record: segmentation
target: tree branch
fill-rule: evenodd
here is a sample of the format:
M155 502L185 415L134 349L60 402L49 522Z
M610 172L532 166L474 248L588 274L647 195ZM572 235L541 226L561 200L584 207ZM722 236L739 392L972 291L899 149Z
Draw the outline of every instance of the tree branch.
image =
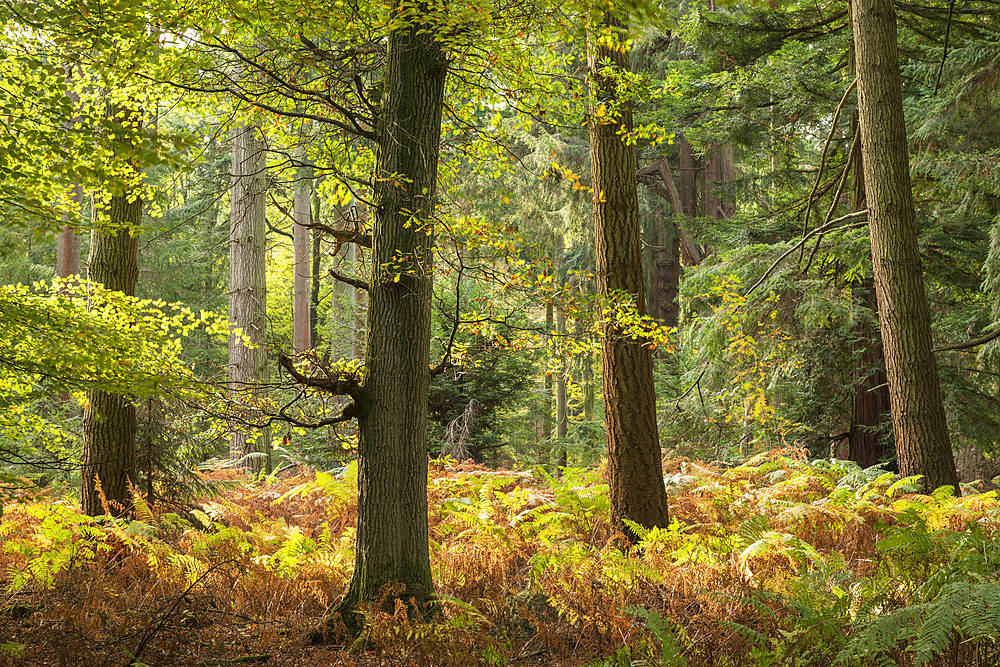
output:
M328 272L331 277L341 282L359 289L369 291L369 286L367 282L344 275L331 268Z
M786 258L797 250L804 246L807 241L815 235L852 227L867 221L858 221L857 218L868 215L868 209L850 213L818 227L807 234L797 243L782 254L765 272L758 281L745 292L744 296L747 296L767 280L777 268ZM849 220L855 221L841 227L833 228L838 224Z
M291 359L282 353L279 357L279 365L287 371L294 381L301 385L336 395L348 395L359 405L362 400L362 392L360 378L355 374L332 374L320 365L326 376L306 375L296 369Z
M1000 338L1000 328L984 335L961 343L956 343L935 348L931 351L937 352L961 350L965 350L980 346Z

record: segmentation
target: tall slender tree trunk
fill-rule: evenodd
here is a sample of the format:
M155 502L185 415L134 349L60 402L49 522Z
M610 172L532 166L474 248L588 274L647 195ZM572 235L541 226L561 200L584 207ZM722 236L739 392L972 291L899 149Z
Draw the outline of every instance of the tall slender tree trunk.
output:
M312 348L311 333L311 309L310 296L312 259L310 246L311 202L311 179L308 170L302 170L297 180L293 203L293 249L294 253L293 266L293 348L296 353L303 353Z
M232 142L232 178L229 250L230 267L229 294L229 379L232 398L243 406L242 415L249 421L259 420L262 414L258 406L265 396L260 384L267 381L266 348L266 232L265 209L266 175L265 145L259 127L241 126L235 130ZM251 457L247 466L254 471L270 470L270 429L234 428L230 441L230 456L239 460L251 453L263 453L264 457ZM240 330L242 337L234 331Z
M383 84L383 101L377 129L372 241L373 256L369 284L368 330L364 361L366 370L359 415L358 481L359 486L356 564L348 590L336 614L351 629L357 629L356 604L377 599L387 585L397 586L383 599L391 611L395 600L414 601L419 609L429 605L434 591L429 558L427 507L427 428L432 282L432 254L438 161L447 61L440 42L435 39L433 26L425 25L415 9L396 10L400 25L390 32Z
M627 40L627 31L618 19L606 14L603 27L610 28L614 40L600 39L590 56L590 77L594 104L619 110L612 122L604 122L594 113L589 124L594 208L597 283L599 296L606 300L630 299L641 315L645 314L645 298L643 285L635 149L620 133L620 127L627 133L632 130L632 112L629 102L618 97L618 76L603 74L604 67L611 67L619 76L629 71L629 52L618 47ZM602 358L608 452L608 474L612 524L632 540L637 537L623 522L627 519L647 527L667 525L668 516L657 427L651 353L641 341L630 336L604 313L602 327Z
M674 216L667 217L662 207L657 207L654 214L657 218L656 227L657 232L655 247L653 251L653 266L649 304L650 315L668 326L676 328L679 322L679 307L678 298L681 267L680 260L680 239Z
M557 344L559 352L558 357L558 369L555 380L556 398L556 435L559 444L558 467L566 467L568 460L568 453L565 440L568 434L569 415L568 410L568 392L566 366L568 362L563 351L565 342L564 338L566 331L565 315L562 307L557 307L555 314L555 326L558 339Z
M80 270L80 237L77 231L77 220L67 219L67 223L57 237L55 272L58 277L63 278L79 274ZM77 185L73 188L73 200L76 205L75 215L78 219L83 203L83 194L81 186Z
M129 486L136 477L136 448L137 420L136 405L131 397L105 391L89 391L84 411L82 428L83 442L81 504L84 513L95 516L105 514L105 500L110 513L117 515L131 514L132 496ZM122 180L117 192L113 192L107 207L108 225L106 229L96 229L92 232L88 266L89 278L109 289L135 297L138 278L138 231L142 214L142 201L132 183ZM130 139L118 138L123 145ZM137 132L139 120L133 117ZM137 172L138 167L133 164L131 168ZM112 109L112 117L118 109Z
M543 405L541 417L542 437L543 442L550 443L553 435L553 419L554 379L549 367L551 351L553 347L550 337L546 356L543 383ZM555 316L554 304L550 301L546 306L545 315L546 335L550 336L554 328Z
M321 244L322 234L321 230L312 230L311 239L311 273L310 296L310 339L313 346L319 345L320 339L318 328L320 304L320 277L322 254L322 248ZM312 219L319 221L320 205L319 193L313 192ZM332 352L332 339L327 347L327 359Z
M896 21L891 0L851 0L851 18L856 56L859 119L874 276L890 395L893 426L900 472L904 475L924 475L924 486L929 489L944 485L957 486L957 477L941 395L937 367L932 351L929 310L924 289L910 176L897 50Z

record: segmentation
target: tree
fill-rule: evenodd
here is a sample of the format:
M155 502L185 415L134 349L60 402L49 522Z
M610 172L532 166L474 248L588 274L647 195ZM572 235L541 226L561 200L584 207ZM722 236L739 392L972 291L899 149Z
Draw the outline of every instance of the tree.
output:
M250 406L240 409L249 421L260 412L259 403L263 398L260 384L267 378L266 343L265 205L266 177L265 145L259 126L241 125L234 130L232 142L232 178L229 249L230 268L229 293L229 317L230 325L228 373L231 393L235 401ZM233 428L230 438L230 455L235 459L242 459L252 453L265 454L251 459L248 466L255 470L270 469L270 430L264 427L254 438L245 427Z
M77 231L77 222L71 219L71 214L66 214L66 226L57 234L56 259L55 274L63 278L78 274L80 270L80 237ZM73 199L78 206L82 206L83 195L82 188L75 186Z
M341 623L352 635L361 631L357 605L381 599L390 612L398 599L410 602L417 611L432 609L433 582L430 568L427 513L427 440L433 249L433 228L436 211L437 170L445 85L448 68L446 52L433 22L424 16L424 7L395 6L396 22L388 36L378 119L374 134L376 150L373 183L372 265L367 288L369 299L363 385L355 378L340 378L326 389L350 395L353 400L340 417L342 421L357 416L359 427L358 460L358 523L355 566L347 592L327 623L333 629ZM310 382L286 362L285 367L303 382ZM323 639L326 630L319 630L312 638Z
M129 396L104 390L88 391L82 426L83 437L81 505L84 512L91 515L105 514L105 506L113 514L130 514L132 506L131 485L136 473L136 447L137 419L135 402ZM135 296L139 273L138 264L138 229L142 218L141 178L134 158L129 158L142 126L141 115L137 111L110 106L109 118L116 118L120 112L124 120L118 125L114 145L119 156L124 156L131 172L123 175L118 183L111 184L112 192L106 208L107 222L93 229L88 264L89 277L106 288L130 296Z
M589 123L598 293L603 300L628 300L642 317L645 311L635 150L627 135L632 129L631 100L618 89L629 70L629 51L623 47L628 36L623 22L606 13L589 60L594 112ZM666 525L669 516L661 466L650 351L605 309L602 331L602 359L608 453L608 471L612 524L630 538L637 537L623 521L628 520L647 527Z
M310 289L312 258L310 245L311 199L309 169L303 169L297 178L293 203L293 213L295 221L293 228L294 261L293 266L293 351L301 354L311 349L312 318L311 314Z
M940 390L936 360L932 352L929 311L923 283L922 265L917 239L916 218L911 188L897 49L895 12L890 0L854 0L850 9L856 56L859 122L873 269L890 396L893 427L900 473L904 475L924 475L924 486L931 489L947 484L957 488L957 477Z

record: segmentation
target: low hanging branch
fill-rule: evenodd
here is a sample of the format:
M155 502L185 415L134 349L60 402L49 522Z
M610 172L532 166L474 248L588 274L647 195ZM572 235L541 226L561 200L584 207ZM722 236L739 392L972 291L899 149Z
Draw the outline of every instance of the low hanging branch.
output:
M815 182L806 203L805 214L803 225L802 233L805 238L808 231L809 220L813 202L821 181L826 163L827 152L837 128L837 123L848 99L851 93L857 87L857 79L855 78L845 91L835 111L830 131L823 146L819 168ZM801 263L802 256L798 259Z
M296 220L290 211L276 200L273 195L269 193L269 198L271 202L278 210L295 224L300 225L308 229L320 231L330 236L336 240L338 244L349 243L353 243L367 248L371 248L372 240L370 235L359 231L347 229L339 229L320 223L315 222L304 224ZM272 228L272 230L291 238L288 233Z
M746 297L765 282L785 259L806 244L810 238L818 234L822 234L849 228L862 224L867 221L868 210L867 209L842 216L816 228L804 236L800 241L783 253L745 293ZM835 226L850 220L854 221L839 227ZM866 220L857 220L862 217Z
M1000 328L984 335L964 342L947 345L935 348L931 351L936 352L965 350L981 346L994 340L1000 338Z
M286 370L295 382L303 386L320 390L333 395L348 395L357 403L361 403L362 395L360 378L355 373L332 373L321 365L317 365L324 375L306 375L295 368L293 360L283 354L279 356L279 365Z
M349 277L331 268L328 272L330 276L339 281L358 289L369 290L369 284L362 280Z

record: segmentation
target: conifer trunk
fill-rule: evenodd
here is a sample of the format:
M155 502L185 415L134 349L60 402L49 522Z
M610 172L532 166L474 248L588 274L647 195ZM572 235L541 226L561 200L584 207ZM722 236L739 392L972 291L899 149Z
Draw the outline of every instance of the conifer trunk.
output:
M132 512L132 497L129 486L136 477L136 448L137 420L136 405L130 397L105 391L89 391L83 416L82 433L83 438L81 503L83 512L93 516L106 514L102 495L113 515L126 515ZM108 289L135 297L138 278L138 230L141 220L143 203L133 186L123 180L119 185L119 192L113 192L107 209L108 229L96 229L92 232L88 268L89 278Z
M649 308L651 316L668 326L676 328L679 322L679 306L678 299L681 268L680 261L680 243L678 229L673 214L668 219L662 207L658 207L655 213L657 220L656 228L657 232L653 260Z
M563 350L566 331L565 315L563 310L560 306L555 313L555 323L558 339L557 343L559 352L558 357L558 369L555 380L556 396L556 434L559 449L558 462L558 467L566 467L568 460L568 453L565 442L568 432L569 415L568 410L568 392L566 366L567 360Z
M553 419L554 379L549 369L549 356L553 347L550 338L545 362L543 385L543 410L541 418L542 439L544 443L550 443L553 435ZM545 316L545 325L546 335L550 336L554 328L555 316L553 302L546 303Z
M311 272L310 295L310 340L313 346L317 346L321 343L318 328L320 302L320 276L322 255L321 248L322 231L317 229L311 232ZM313 192L313 206L312 219L319 221L320 201L318 194ZM331 353L332 339L327 347L327 359ZM336 301L333 306L336 307Z
M607 14L603 22L618 43L609 45L607 39L598 40L589 59L593 102L596 108L617 109L617 116L608 122L595 112L589 123L595 232L596 272L599 296L606 301L626 299L633 301L640 315L645 313L635 149L620 134L620 127L627 132L632 130L632 106L617 96L618 76L608 76L601 71L608 66L621 75L629 70L629 52L618 47L627 39L627 32L619 20ZM604 312L602 327L602 361L608 453L608 475L612 525L630 539L637 537L623 522L627 519L647 527L667 525L668 516L656 419L651 353L640 341L631 337Z
M855 332L855 352L856 360L855 386L852 401L852 418L848 436L848 458L864 467L869 467L886 458L885 434L881 428L890 412L890 403L881 338L877 327L870 325L868 318L859 317ZM851 211L862 211L867 207L864 187L863 164L860 148L852 152L850 204ZM873 279L865 278L851 288L856 307L869 311L876 317L878 312ZM857 111L852 114L852 132L858 132Z
M957 487L957 477L940 390L936 361L932 353L930 318L923 282L914 205L911 188L897 49L895 15L891 0L853 0L851 18L856 56L859 120L873 266L899 470L902 475L924 475L924 486L929 490L945 484Z
M337 612L350 629L357 629L357 618L353 612L359 602L376 600L385 586L396 585L384 602L391 611L395 600L414 601L417 607L427 609L434 591L429 558L427 510L427 424L432 282L432 254L437 170L447 62L441 44L433 38L433 27L423 24L417 10L397 11L404 24L392 30L388 39L381 111L377 130L372 240L373 258L369 283L368 330L364 360L366 371L359 416L358 482L359 488L356 564L348 591Z
M312 348L310 288L312 259L310 244L311 204L310 181L307 174L303 173L298 179L293 200L293 215L295 223L293 229L293 350L300 355Z
M259 385L267 379L266 354L266 290L265 257L266 246L265 195L265 147L259 127L243 126L235 130L232 142L232 177L229 250L230 267L229 294L229 374L230 390L234 400L242 406L242 414L249 421L260 420L261 411L254 406L264 397ZM254 471L270 470L270 430L239 427L233 430L230 439L230 457L240 459L250 453L264 453L265 457L253 457L246 465ZM240 329L243 338L234 334L233 329ZM244 344L243 337L251 344Z
M679 194L682 204L682 215L693 218L698 216L698 198L697 193L698 189L697 176L698 171L697 162L690 143L683 136L678 140L679 150L678 164L680 184ZM674 212L680 214L681 212Z

